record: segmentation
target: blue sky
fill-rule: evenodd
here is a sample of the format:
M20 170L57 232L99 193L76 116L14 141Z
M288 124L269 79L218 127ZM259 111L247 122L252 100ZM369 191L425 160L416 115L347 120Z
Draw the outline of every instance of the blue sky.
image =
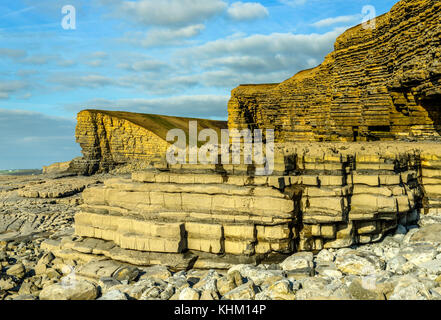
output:
M257 83L280 82L290 77L300 70L318 65L332 49L335 38L346 29L362 22L362 8L367 5L374 6L377 16L389 11L396 1L384 0L267 0L255 1L202 0L21 0L2 2L0 11L0 169L25 168L37 168L57 161L67 161L81 154L74 138L75 118L77 111L88 108L118 110L217 119L227 119L227 102L232 89L242 83ZM61 9L68 4L75 8L75 29L64 30L61 23L64 17Z

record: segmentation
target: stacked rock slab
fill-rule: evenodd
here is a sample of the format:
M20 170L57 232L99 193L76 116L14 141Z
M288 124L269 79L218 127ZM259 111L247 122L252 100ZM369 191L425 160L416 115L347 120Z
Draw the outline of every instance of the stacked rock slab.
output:
M374 154L370 155L354 154L353 156L347 155L326 155L311 157L306 155L298 162L302 174L297 178L304 188L301 202L302 222L300 233L299 250L320 250L324 248L339 248L379 241L388 231L395 230L398 223L405 225L415 223L418 218L418 212L423 194L418 181L419 170L417 156L413 154L383 155Z
M441 155L435 155L431 154L428 152L426 152L421 155L421 179L423 186L425 195L424 202L424 210L425 214L433 214L437 215L441 214Z
M247 167L239 166L220 172L216 166L202 170L187 172L192 167L187 165L183 168L166 171L146 171L134 173L131 179L112 179L105 182L105 186L101 188L89 188L83 194L85 204L75 218L76 235L111 241L123 249L150 252L160 252L172 254L182 254L188 251L205 253L214 260L216 255L237 256L263 258L272 253L289 253L294 250L292 230L295 220L295 209L292 195L283 193L283 189L276 189L286 177L251 177L246 175ZM199 267L204 265L204 256L196 262ZM240 174L232 175L234 170Z
M358 25L348 30L336 39L334 51L328 55L320 66L301 72L280 84L242 85L233 90L229 106L229 127L240 129L246 128L275 129L278 142L301 141L337 141L406 140L440 139L441 55L441 26L440 22L441 2L434 0L401 0L389 12L376 18L374 28Z
M422 212L437 213L441 196L439 181L441 169L440 150L430 145L420 147L432 149L431 157L411 145L395 146L391 150L381 145L368 147L362 143L357 146L343 145L320 150L321 144L289 148L284 145L284 163L278 161L272 176L256 176L249 165L157 165L155 169L133 173L130 179L109 179L102 186L89 188L83 192L84 204L75 218L75 230L78 237L53 246L56 255L72 258L73 251L83 255L92 254L138 265L163 264L177 269L194 268L215 268L224 269L238 263L256 263L279 260L296 251L316 251L326 248L341 248L378 241L387 233L395 230L398 225L414 225Z

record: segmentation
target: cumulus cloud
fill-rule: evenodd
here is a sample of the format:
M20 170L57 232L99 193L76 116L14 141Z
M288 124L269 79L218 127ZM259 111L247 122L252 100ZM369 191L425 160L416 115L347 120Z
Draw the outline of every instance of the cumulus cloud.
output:
M118 16L125 16L131 20L146 26L180 27L197 24L206 20L217 14L222 12L226 9L227 5L224 1L220 0L162 0L160 1L154 0L126 1L118 0L106 1L116 5L116 12Z
M49 76L47 80L52 83L65 87L73 89L81 87L91 88L95 88L118 84L117 80L110 77L105 76L98 74L78 74L56 73L50 76Z
M193 96L179 96L163 98L149 99L122 99L118 100L98 99L85 102L79 105L75 104L67 105L65 109L72 111L79 111L85 108L103 109L136 112L177 116L202 118L223 119L227 119L227 105L229 96L215 95L197 95Z
M239 84L252 83L280 82L285 80L301 70L317 66L323 59L325 55L333 50L333 45L337 36L344 30L340 28L324 34L307 34L275 33L268 35L257 34L252 36L238 35L208 42L201 45L176 50L170 61L163 61L142 56L129 58L135 60L119 64L120 68L135 72L130 75L123 75L110 84L128 88L134 88L150 94L161 95L171 94L176 95L190 89L217 88L228 92Z
M170 68L170 66L165 62L157 60L151 59L147 60L138 61L132 64L130 68L134 71L140 72L138 71L156 72L160 72Z
M38 112L34 112L19 110L0 109L0 155L0 169L19 169L40 168L45 165L55 162L67 161L80 155L80 148L76 145L74 136L75 128L75 120L66 118L51 117Z
M130 33L126 35L123 41L128 42L148 48L153 47L174 46L183 44L185 40L196 36L200 34L206 27L202 24L197 24L175 29L173 28L155 28L150 30L146 33L136 32L138 33Z
M268 35L257 34L252 36L221 39L209 42L199 46L180 50L176 53L176 58L182 67L191 67L195 70L205 70L197 78L206 85L215 85L228 87L243 83L270 82L280 82L291 76L300 70L313 67L321 62L326 54L332 51L335 40L344 30L339 28L324 34L307 34L275 33Z
M269 14L268 10L262 4L255 2L248 2L244 3L239 1L240 2L235 2L231 4L227 11L230 18L238 21L251 20L263 18L268 16Z
M311 25L318 28L323 27L328 27L336 24L345 23L353 23L358 21L359 20L361 24L362 15L358 14L356 15L351 15L334 17L323 19L312 24Z
M179 52L194 55L197 57L211 58L224 55L242 55L246 54L252 56L266 56L270 55L277 58L277 54L284 54L288 53L293 56L299 53L309 55L321 54L323 57L325 52L330 50L337 36L344 30L339 28L324 34L319 34L315 33L311 34L275 33L268 35L257 34L246 37L230 39L221 39L209 42L205 44L188 49L185 49Z

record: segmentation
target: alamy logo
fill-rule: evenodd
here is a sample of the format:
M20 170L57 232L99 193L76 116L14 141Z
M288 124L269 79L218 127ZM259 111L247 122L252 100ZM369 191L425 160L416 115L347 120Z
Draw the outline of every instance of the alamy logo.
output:
M203 129L198 133L197 121L189 121L189 134L188 141L185 131L181 129L173 129L168 132L166 140L174 143L167 151L166 157L168 163L172 165L179 164L236 164L255 165L255 175L271 175L274 170L274 130L265 130L265 153L264 150L264 144L263 131L259 129L252 131L248 129L243 130L231 129L222 129L220 144L218 133L212 129ZM205 144L199 147L199 143L205 143Z
M363 17L362 26L364 30L368 30L368 29L372 30L376 28L376 10L374 6L370 5L367 5L362 8L362 15Z
M62 267L62 272L65 276L61 279L60 285L65 288L74 288L77 286L77 282L75 268L71 266L66 265Z
M64 30L75 30L76 28L76 9L74 6L70 5L67 5L63 6L61 11L64 16L62 20L61 25Z

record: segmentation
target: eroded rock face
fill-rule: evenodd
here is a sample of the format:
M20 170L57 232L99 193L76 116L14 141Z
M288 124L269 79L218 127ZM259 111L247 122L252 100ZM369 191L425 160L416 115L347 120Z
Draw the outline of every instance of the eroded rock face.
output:
M292 149L284 145L284 163L277 162L274 176L256 176L244 165L170 165L133 173L131 179L109 179L101 186L89 188L83 192L84 204L75 218L76 234L87 239L61 243L57 251L72 250L76 252L98 254L136 265L162 264L174 268L226 269L236 264L266 261L269 257L274 258L300 251L315 252L324 249L336 249L380 241L388 233L395 231L404 235L407 226L416 224L421 214L438 212L441 194L436 187L438 183L441 151L437 143L405 144L394 145L381 142L371 145L366 143L333 145L326 149L323 143L294 144ZM348 267L323 263L319 270L324 274L335 275L365 264L354 258L354 263ZM307 274L312 267L300 261L299 267L292 267L289 272ZM367 269L353 272L371 272ZM86 243L99 240L103 243ZM391 263L390 268L400 268Z
M439 13L441 9L441 2L432 0L402 0L393 7L390 12L377 18L375 29L365 29L360 25L348 30L339 37L335 44L335 51L328 55L320 66L300 73L280 84L256 85L243 85L233 90L229 106L229 128L252 128L275 129L277 141L334 141L410 139L440 139L441 55Z
M197 120L200 128L211 128L215 129L226 128L226 122L218 121L161 116L153 115L93 110L84 110L77 115L76 138L82 149L83 157L73 160L70 166L70 170L81 174L89 175L98 172L107 171L121 165L137 162L147 165L165 158L166 152L170 145L165 139L169 129L181 129L188 132L188 123L192 120Z

